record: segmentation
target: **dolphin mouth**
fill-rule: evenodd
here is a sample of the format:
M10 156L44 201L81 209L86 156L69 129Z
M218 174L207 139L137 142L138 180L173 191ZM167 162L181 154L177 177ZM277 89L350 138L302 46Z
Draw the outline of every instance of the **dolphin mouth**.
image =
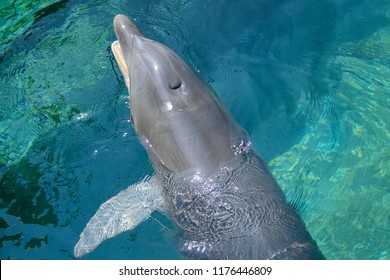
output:
M114 55L116 61L124 79L127 87L130 88L130 75L129 71L130 65L130 59L132 51L134 39L137 37L144 37L144 35L129 18L123 15L119 14L114 17L113 24L117 40L112 43L111 48Z
M118 40L117 40L112 43L111 48L112 52L123 77L127 88L130 88L130 82L129 69L126 63L126 61L122 50L120 44Z

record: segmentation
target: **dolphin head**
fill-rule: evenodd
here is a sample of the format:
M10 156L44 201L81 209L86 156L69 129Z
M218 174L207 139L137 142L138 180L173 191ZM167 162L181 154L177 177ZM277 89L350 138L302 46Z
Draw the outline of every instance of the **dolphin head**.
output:
M140 30L124 15L117 15L114 19L114 28L118 40L112 44L112 49L117 62L129 91L131 120L139 138L146 150L155 167L164 168L169 171L178 172L189 170L195 172L210 173L222 163L234 157L235 153L234 146L238 145L247 139L245 133L221 105L213 91L188 65L171 50L165 46L144 36Z

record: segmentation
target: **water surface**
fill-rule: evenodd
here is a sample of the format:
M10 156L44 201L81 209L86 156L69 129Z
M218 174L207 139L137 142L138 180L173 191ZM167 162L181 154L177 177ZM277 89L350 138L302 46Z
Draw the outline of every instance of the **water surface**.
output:
M72 259L74 246L82 229L101 204L121 190L153 173L153 169L130 124L127 91L109 47L115 37L111 20L119 13L130 16L146 35L167 45L185 59L216 91L224 104L250 136L256 149L269 164L272 172L290 200L298 201L303 217L311 233L328 259L390 259L390 128L390 3L386 1L310 1L296 0L276 1L268 0L238 1L91 1L0 1L0 259ZM85 259L180 259L175 247L175 231L167 219L156 212L153 217L135 229L105 242Z

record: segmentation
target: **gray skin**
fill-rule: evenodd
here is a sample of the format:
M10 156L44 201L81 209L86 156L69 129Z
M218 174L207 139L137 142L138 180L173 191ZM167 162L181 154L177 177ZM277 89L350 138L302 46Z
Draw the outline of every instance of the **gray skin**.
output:
M102 233L102 227L107 227L107 217L117 215L128 202L120 198L115 199L121 203L106 202L88 224L75 248L75 255L80 256L93 250L100 242L125 230L133 229L140 221L147 219L152 211L157 210L167 215L179 230L180 250L183 257L189 259L324 259L323 255L307 230L297 211L288 204L284 194L260 157L255 153L245 132L219 102L214 92L188 65L166 46L145 37L140 31L126 16L117 15L114 20L114 28L118 41L114 42L112 48L119 66L129 90L131 118L135 129L152 162L155 172L154 181L144 188L149 193L155 193L149 201L138 208L148 208L139 220L120 213L121 219L126 216L126 225L120 229L106 230ZM135 194L135 187L119 194L129 200L129 196L146 197L139 192Z

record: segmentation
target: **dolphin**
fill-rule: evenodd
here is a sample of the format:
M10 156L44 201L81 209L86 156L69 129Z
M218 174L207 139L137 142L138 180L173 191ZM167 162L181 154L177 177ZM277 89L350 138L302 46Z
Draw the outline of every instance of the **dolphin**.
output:
M211 87L176 54L165 46L148 38L123 14L114 17L114 27L117 39L112 45L112 50L129 92L131 120L138 137L150 158L155 172L153 176L129 187L101 205L97 212L87 224L74 249L74 256L80 257L92 251L105 240L132 229L150 217L152 211L159 211L168 217L176 227L180 253L184 259L324 259L324 256L307 230L298 210L287 202L285 195L267 168L266 164L254 150L246 133L221 104Z

